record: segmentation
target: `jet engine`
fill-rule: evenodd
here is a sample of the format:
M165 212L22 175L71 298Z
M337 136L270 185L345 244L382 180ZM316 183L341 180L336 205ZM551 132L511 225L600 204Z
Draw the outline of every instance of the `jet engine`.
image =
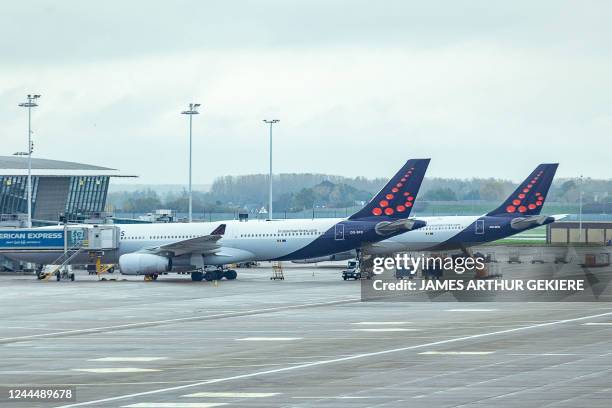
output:
M149 275L162 273L170 271L172 268L172 259L161 256L152 254L140 253L133 253L120 256L119 261L119 265L121 273L127 275Z

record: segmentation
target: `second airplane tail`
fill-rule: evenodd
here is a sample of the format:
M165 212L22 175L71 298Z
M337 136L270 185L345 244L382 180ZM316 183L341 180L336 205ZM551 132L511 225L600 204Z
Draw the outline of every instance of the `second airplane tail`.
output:
M399 219L408 218L419 190L429 163L431 159L411 159L394 175L381 191L376 194L372 200L356 213L349 217L350 220L372 218L378 218L394 220Z
M487 214L488 216L501 215L539 215L557 169L558 163L540 164L519 186L504 202L501 206Z

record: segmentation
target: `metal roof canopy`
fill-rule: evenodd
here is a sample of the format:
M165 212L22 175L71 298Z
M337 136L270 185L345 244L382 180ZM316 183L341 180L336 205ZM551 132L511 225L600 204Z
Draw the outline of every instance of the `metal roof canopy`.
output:
M122 177L138 177L135 175L122 174L119 170L110 168L79 163L46 159L32 158L32 176L99 176ZM0 176L18 176L27 175L28 163L27 157L13 156L0 156Z

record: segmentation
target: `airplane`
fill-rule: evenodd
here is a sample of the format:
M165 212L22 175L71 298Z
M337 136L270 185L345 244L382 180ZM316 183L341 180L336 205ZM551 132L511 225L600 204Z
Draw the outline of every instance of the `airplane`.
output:
M103 258L104 263L118 263L122 275L147 275L155 279L161 273L184 270L190 272L193 281L226 279L233 280L238 276L234 270L222 270L223 265L252 261L281 261L326 256L355 249L407 231L424 228L427 223L409 216L430 160L431 159L413 159L407 161L374 198L361 209L348 218L271 220L263 221L241 221L235 220L207 223L129 224L120 225L119 248L113 259ZM4 255L17 259L42 264L52 263L58 254L22 252ZM72 264L88 263L86 253L73 257ZM211 266L221 267L216 270L206 270Z
M387 255L400 252L415 251L445 251L460 250L464 253L468 253L468 247L502 239L530 229L549 224L566 216L558 215L551 216L541 215L542 208L559 163L552 164L540 164L516 189L499 207L481 216L457 216L417 217L427 223L426 227L416 231L409 231L368 245L361 249L369 254L376 255ZM327 261L353 259L358 256L356 251L346 251L328 256L293 261L297 263L311 263Z

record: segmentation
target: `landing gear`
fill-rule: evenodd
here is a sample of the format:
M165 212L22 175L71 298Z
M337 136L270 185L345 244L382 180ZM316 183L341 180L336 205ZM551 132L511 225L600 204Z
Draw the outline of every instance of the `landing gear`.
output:
M206 271L203 276L204 280L209 281L215 281L220 280L224 278L228 280L233 280L237 278L237 272L234 270L223 270L219 269L219 270L210 271Z
M144 281L156 281L158 277L158 274L149 274L144 276Z
M217 271L209 271L205 272L204 277L204 278L206 281L210 281L221 280L223 276L223 271L219 270L215 270Z
M197 270L190 272L192 281L202 281L204 280L208 282L221 280L224 278L228 280L235 280L238 274L235 270L231 269L210 269L209 270L203 269Z

